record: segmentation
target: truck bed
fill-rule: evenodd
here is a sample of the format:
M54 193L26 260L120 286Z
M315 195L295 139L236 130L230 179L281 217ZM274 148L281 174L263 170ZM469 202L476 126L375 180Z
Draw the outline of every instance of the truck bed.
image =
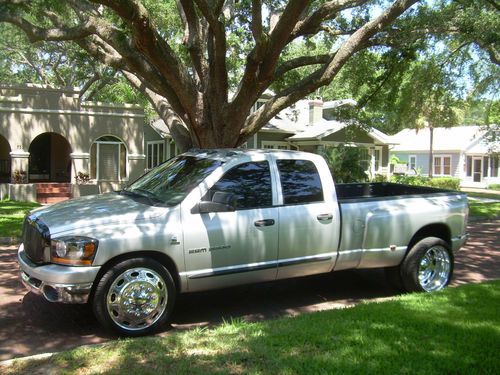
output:
M336 184L337 198L340 202L345 201L373 199L386 197L411 196L420 196L430 194L436 195L440 193L447 194L455 192L456 191L429 187L417 186L400 184L396 183L383 182L381 183L346 183Z
M464 217L467 205L467 197L463 192L427 187L415 186L392 183L349 183L351 184L336 184L337 197L342 217L341 238L335 270L358 268L373 268L397 266L402 260L407 250L407 246L414 234L423 227L440 223L445 223L451 228L459 228L455 232L461 233L465 231Z

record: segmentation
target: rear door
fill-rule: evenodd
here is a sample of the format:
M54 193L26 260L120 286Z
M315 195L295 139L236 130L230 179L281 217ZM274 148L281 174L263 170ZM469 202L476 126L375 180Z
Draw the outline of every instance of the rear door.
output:
M330 271L335 263L339 238L340 214L334 191L334 186L327 168L320 174L313 160L289 159L280 159L276 161L279 178L279 188L281 199L279 212L278 278L285 278L325 272ZM322 180L321 175L325 176Z

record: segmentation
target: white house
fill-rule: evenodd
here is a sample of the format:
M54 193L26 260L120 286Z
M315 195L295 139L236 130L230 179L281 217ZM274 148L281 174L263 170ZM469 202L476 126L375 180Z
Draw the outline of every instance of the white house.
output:
M433 176L446 176L459 178L463 187L486 187L491 184L500 183L499 172L499 155L491 152L499 145L491 145L484 141L485 131L481 126L459 126L448 128L433 128L433 159L432 164ZM429 175L429 169L430 129L426 128L417 131L413 129L404 129L392 137L396 145L390 149L390 153L406 163L409 171L414 170L424 175Z

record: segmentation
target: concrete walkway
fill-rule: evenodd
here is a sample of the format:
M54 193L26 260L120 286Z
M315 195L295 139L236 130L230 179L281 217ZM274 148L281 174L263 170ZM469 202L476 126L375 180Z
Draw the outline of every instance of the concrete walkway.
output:
M160 335L167 335L171 332L198 326L210 326L232 318L240 318L254 321L349 306L367 300L379 300L392 297L398 293L388 286L382 270L362 270L358 271L345 271L311 277L285 280L278 282L246 286L217 291L180 296L173 317L171 326L167 326ZM0 271L2 275L0 282L0 361L13 358L49 352L56 352L87 344L94 344L116 339L100 327L88 306L55 304L45 301L42 297L27 293L19 281L15 246L0 247ZM471 237L468 243L456 256L455 275L452 286L495 279L500 279L500 220L470 223L469 230Z
M498 196L498 199L500 199L500 191L498 190L485 189L477 188L471 188L461 187L460 190L464 192L481 193L485 194L494 195Z

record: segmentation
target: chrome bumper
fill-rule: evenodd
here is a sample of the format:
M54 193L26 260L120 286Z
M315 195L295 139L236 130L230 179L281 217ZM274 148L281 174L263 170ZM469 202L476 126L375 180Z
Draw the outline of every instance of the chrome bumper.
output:
M465 245L470 234L466 233L465 234L455 237L452 238L451 241L452 252L455 252L459 250L460 248L461 247Z
M22 244L18 252L18 261L21 269L20 274L21 280L27 289L37 294L43 295L49 302L74 303L85 303L88 301L92 286L100 267L71 267L52 264L42 265L35 265L28 259L24 251Z

